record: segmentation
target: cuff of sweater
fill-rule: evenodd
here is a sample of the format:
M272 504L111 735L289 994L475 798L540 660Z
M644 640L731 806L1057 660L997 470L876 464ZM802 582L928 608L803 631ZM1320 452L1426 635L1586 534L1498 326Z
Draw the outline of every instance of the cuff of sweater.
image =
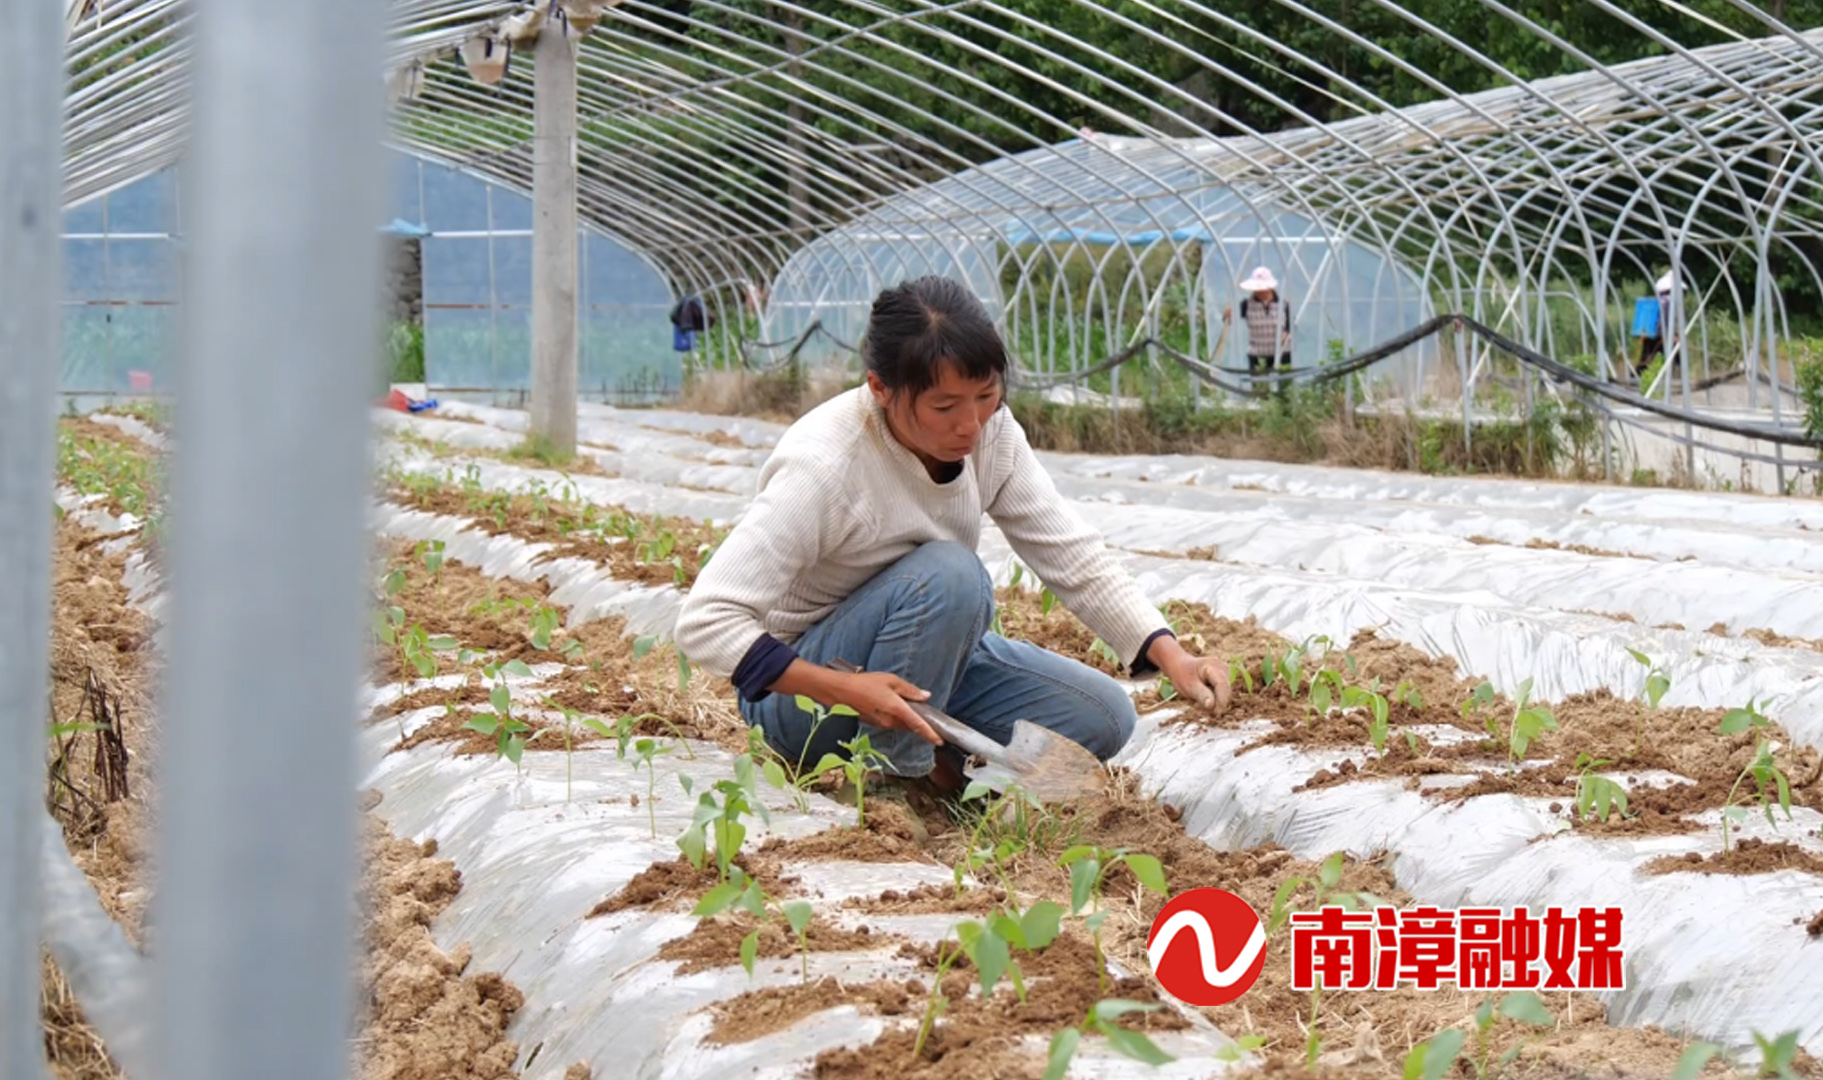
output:
M1158 670L1157 666L1152 664L1147 655L1152 644L1161 637L1168 636L1175 638L1175 634L1168 628L1161 628L1148 636L1142 645L1135 660L1129 667L1129 675L1136 678L1148 675Z
M765 634L756 640L736 667L731 679L741 697L751 702L757 702L769 696L770 692L767 688L779 679L798 656L794 649L769 634Z

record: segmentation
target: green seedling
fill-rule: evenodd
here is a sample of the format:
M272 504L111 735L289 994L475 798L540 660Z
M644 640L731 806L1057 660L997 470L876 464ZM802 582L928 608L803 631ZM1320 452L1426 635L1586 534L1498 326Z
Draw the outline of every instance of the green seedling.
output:
M1542 706L1530 704L1532 680L1530 676L1520 684L1509 736L1509 763L1517 771L1517 762L1524 759L1529 746L1547 730L1556 730L1558 725L1550 711Z
M1309 707L1315 719L1321 719L1326 716L1331 706L1344 697L1347 690L1351 689L1344 681L1340 673L1332 669L1321 668L1312 673L1308 691Z
M655 757L672 752L672 748L659 744L656 740L649 738L641 738L635 741L633 748L637 758L635 768L642 764L646 767L648 774L648 792L647 801L650 835L656 838L655 807L655 786L656 780Z
M1046 587L1041 590L1040 598L1041 614L1047 617L1058 602L1058 596L1050 589Z
M541 603L530 604L530 636L533 646L542 651L551 651L553 634L561 626L561 615L554 609ZM563 641L556 649L566 657L572 658L583 649L582 643L572 637Z
M920 1055L930 1031L947 1007L948 1001L941 988L949 968L965 955L976 968L983 1000L989 999L1002 977L1010 978L1019 1002L1026 1001L1024 977L1012 951L1038 952L1050 946L1060 931L1063 908L1054 902L1040 901L1024 912L1012 905L980 921L964 921L952 927L955 943L952 947L947 940L939 945L937 969L915 1044L914 1056Z
M813 718L811 730L805 742L805 749L801 751L797 765L798 772L802 773L804 762L803 756L823 724L832 716L858 717L858 713L848 705L837 704L827 708L806 695L796 695L794 701L799 709L811 714ZM813 773L813 777L827 770L827 764L834 755L826 755Z
M1234 1063L1241 1061L1244 1055L1258 1050L1264 1046L1267 1040L1262 1036L1255 1034L1245 1034L1237 1038L1230 1044L1217 1051L1214 1056L1219 1061Z
M691 680L693 669L691 663L681 651L675 650L677 663L677 684L680 693L686 691ZM658 642L658 636L653 633L635 638L633 655L636 660L642 658L652 650Z
M838 744L849 751L849 758L839 764L855 794L857 817L856 829L865 830L865 787L868 773L876 768L883 769L890 763L885 756L872 749L868 735L857 735L854 739Z
M1586 820L1592 816L1603 822L1607 821L1611 813L1617 811L1623 819L1628 816L1628 794L1623 784L1593 772L1612 763L1606 759L1596 759L1585 753L1578 753L1574 767L1579 770L1577 793L1574 806L1576 820Z
M1267 923L1267 934L1275 934L1288 920L1290 915L1289 900L1304 885L1315 885L1315 907L1338 906L1348 910L1364 910L1385 904L1384 900L1371 893L1338 891L1344 868L1344 853L1335 851L1319 864L1317 877L1313 879L1297 877L1286 879L1276 892ZM1307 1063L1313 1071L1321 1046L1320 1032L1318 1024L1321 1001L1321 981L1319 977L1311 992L1311 1018L1308 1026Z
M1738 734L1745 731L1771 727L1771 721L1759 712L1751 698L1748 704L1728 711L1718 726L1718 733L1724 735Z
M1060 1080L1064 1077L1085 1033L1093 1032L1104 1037L1115 1050L1128 1057L1155 1066L1171 1063L1175 1058L1161 1049L1142 1033L1118 1026L1112 1021L1123 1015L1157 1010L1161 1006L1118 999L1102 999L1090 1008L1080 1025L1063 1028L1054 1034L1050 1043L1043 1080Z
M1236 686L1244 685L1248 694L1254 694L1255 686L1250 668L1240 660L1232 659L1229 662L1229 672L1231 685Z
M1730 851L1730 825L1739 823L1747 817L1748 811L1744 805L1736 805L1736 797L1742 785L1750 776L1756 786L1752 796L1760 803L1768 822L1776 827L1776 821L1773 815L1774 801L1786 812L1787 820L1791 820L1791 800L1789 780L1786 775L1777 765L1774 756L1780 744L1760 738L1756 743L1754 756L1737 777L1724 804L1722 825L1724 853Z
M1761 1058L1759 1066L1751 1072L1755 1080L1800 1080L1794 1068L1799 1042L1799 1032L1794 1029L1770 1039L1756 1029L1751 1033ZM1720 1045L1705 1041L1697 1041L1688 1046L1680 1057L1670 1080L1695 1080L1710 1061L1718 1057L1735 1069L1741 1065Z
M1531 991L1518 991L1504 995L1496 1005L1494 999L1486 999L1474 1015L1477 1045L1476 1056L1469 1060L1479 1080L1492 1080L1524 1050L1525 1040L1510 1048L1496 1061L1491 1062L1490 1032L1500 1017L1535 1027L1549 1027L1555 1022L1539 997ZM1403 1074L1406 1080L1441 1080L1456 1064L1467 1041L1466 1033L1460 1028L1450 1028L1415 1046L1404 1061Z
M1491 682L1484 680L1473 689L1468 697L1462 703L1459 710L1464 719L1481 715L1487 710L1491 709L1497 698ZM1490 735L1498 735L1492 716L1482 718Z
M440 581L440 572L445 560L446 543L441 540L429 539L419 543L414 550L414 554L433 577L433 581Z
M756 814L769 825L771 815L764 803L751 797L756 788L752 759L743 755L735 760L735 778L716 781L711 790L701 793L690 825L678 839L676 845L699 871L705 866L709 846L712 842L719 883L728 881L729 865L739 852L748 830L742 819L746 814Z
M1101 887L1107 872L1117 865L1124 864L1142 886L1162 895L1169 891L1161 862L1154 856L1142 853L1131 853L1124 849L1108 849L1093 845L1078 845L1068 849L1059 857L1058 864L1069 870L1071 882L1071 914L1080 913L1087 905L1096 909L1083 920L1094 941L1098 963L1098 974L1103 992L1108 988L1100 931L1108 913L1100 909Z
M667 727L683 748L686 757L694 761L694 754L687 740L675 723L660 714L647 713L638 715L627 714L620 717L611 725L599 718L588 718L583 721L583 726L603 737L615 741L617 759L625 760L627 750L640 723L651 719Z
M490 691L491 712L479 714L467 722L463 727L497 737L497 756L506 757L519 767L524 749L523 732L530 730L529 726L514 716L512 710L511 690L506 681L506 675L531 676L532 672L524 662L516 659L500 664L487 664L483 670L484 678L495 682Z
M741 962L749 977L753 975L760 935L773 911L781 918L799 943L802 982L808 983L808 928L814 914L813 906L805 900L780 901L764 891L757 879L748 878L739 867L731 867L728 880L710 889L691 913L699 917L710 917L732 907L738 907L754 916L761 924L743 938L740 948Z
M1644 708L1641 712L1633 752L1638 753L1643 744L1644 730L1647 712L1658 708L1660 702L1671 686L1671 681L1667 670L1662 666L1654 666L1645 654L1629 648L1627 653L1647 671L1643 693Z
M1343 689L1341 698L1344 708L1358 707L1367 709L1370 716L1369 735L1376 752L1383 755L1390 730L1390 706L1387 698L1374 689L1350 686Z
M566 761L566 803L571 800L573 793L573 730L581 714L578 710L558 702L548 696L541 699L543 705L559 712L564 717L563 724L564 750Z
M1011 903L1017 903L1017 890L1007 867L1023 852L1049 849L1064 825L1044 808L1043 803L1017 784L1010 785L996 797L985 783L973 781L965 788L960 801L963 806L979 805L980 809L970 828L970 837L965 856L955 865L953 873L958 897L963 893L963 876L985 866L992 868Z

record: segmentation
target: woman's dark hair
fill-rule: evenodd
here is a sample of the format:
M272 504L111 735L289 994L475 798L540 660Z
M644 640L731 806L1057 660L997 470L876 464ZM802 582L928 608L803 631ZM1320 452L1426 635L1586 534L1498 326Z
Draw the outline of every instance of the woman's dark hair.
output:
M908 392L913 400L937 383L943 363L951 364L967 379L981 381L995 376L1005 383L1007 360L1006 348L981 302L963 285L946 277L926 276L882 291L873 304L861 351L867 370L874 373L890 392Z

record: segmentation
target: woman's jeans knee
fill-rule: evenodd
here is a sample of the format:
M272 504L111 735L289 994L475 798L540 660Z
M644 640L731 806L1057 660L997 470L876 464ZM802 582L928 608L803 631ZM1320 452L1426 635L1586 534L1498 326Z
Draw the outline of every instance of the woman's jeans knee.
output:
M793 645L804 660L824 666L839 658L869 671L890 672L931 693L927 704L945 711L976 647L993 619L992 583L975 553L955 542L933 542L920 546L854 592ZM829 715L820 725L791 698L775 694L757 703L742 703L748 722L760 724L773 747L789 758L813 765L825 752L847 757L839 745L861 733L867 735L870 747L888 760L888 772L908 776L925 776L934 765L934 747L915 733L863 724L853 717Z
M931 694L927 703L1003 744L1010 740L1014 721L1025 719L1075 739L1105 762L1126 744L1138 720L1132 699L1117 682L1097 670L1025 642L1012 642L988 632L995 612L991 580L974 552L954 542L935 542L922 545L857 590L794 644L805 661L825 666L838 658L870 671L891 672ZM826 752L848 757L841 745L864 733L872 749L886 757L888 772L903 776L925 776L934 765L934 747L913 733L861 723L853 716L827 715L820 723L788 696L774 694L757 703L741 702L746 720L763 728L771 746L789 759L813 766Z

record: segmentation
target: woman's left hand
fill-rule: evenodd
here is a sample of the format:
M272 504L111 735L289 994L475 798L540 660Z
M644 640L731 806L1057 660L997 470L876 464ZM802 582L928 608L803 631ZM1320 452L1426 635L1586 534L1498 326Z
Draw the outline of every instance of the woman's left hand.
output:
M1232 691L1226 663L1214 658L1193 656L1174 637L1164 636L1155 640L1147 656L1179 693L1206 708L1226 709L1230 703Z

